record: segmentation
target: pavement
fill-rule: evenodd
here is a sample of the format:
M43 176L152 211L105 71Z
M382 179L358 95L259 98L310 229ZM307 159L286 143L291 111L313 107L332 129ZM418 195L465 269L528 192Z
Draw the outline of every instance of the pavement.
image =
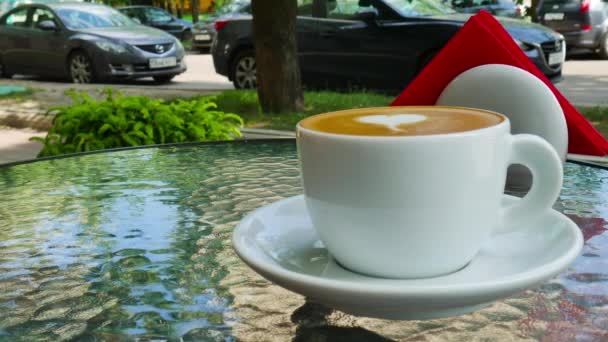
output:
M24 129L19 129L4 127L0 127L0 164L23 160L31 159L35 158L38 153L42 148L42 144L41 143L29 141L29 138L35 136L42 137L46 136L46 132L37 131L28 128Z
M8 124L14 128L0 127L0 163L34 158L41 148L40 144L27 140L32 136L44 136L44 129L49 127L49 119L41 116L44 111L52 106L69 104L70 100L63 94L67 89L85 91L97 98L103 88L111 87L122 92L126 95L146 95L163 98L188 97L214 93L233 88L232 84L224 77L215 73L211 56L207 54L191 54L185 57L189 71L176 77L172 83L164 85L154 83L151 79L132 81L103 85L76 85L68 83L29 77L17 77L11 80L0 80L0 85L7 84L24 86L37 90L28 99L11 101L4 100L0 101L0 124ZM595 60L589 54L570 57L565 63L563 72L564 80L557 84L557 88L576 106L591 106L608 105L608 61ZM277 132L258 132L253 130L245 134L250 137L277 136ZM31 130L32 126L42 131Z

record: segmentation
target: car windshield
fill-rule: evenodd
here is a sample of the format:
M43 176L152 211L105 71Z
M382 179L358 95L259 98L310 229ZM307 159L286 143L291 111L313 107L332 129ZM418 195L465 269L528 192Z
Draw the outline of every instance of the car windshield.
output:
M137 25L136 23L121 13L111 8L100 6L93 6L95 7L79 8L60 8L56 10L58 15L66 26L71 29L83 29L109 27L120 27Z
M413 17L428 16L449 14L456 13L456 11L448 5L438 0L383 0L394 9L398 11L402 16L409 17Z

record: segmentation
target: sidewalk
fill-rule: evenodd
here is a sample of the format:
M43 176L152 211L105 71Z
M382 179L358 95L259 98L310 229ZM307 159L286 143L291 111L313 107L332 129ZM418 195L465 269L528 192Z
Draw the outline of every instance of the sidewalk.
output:
M19 129L4 127L0 127L0 164L23 160L34 159L42 147L41 143L28 141L30 137L35 136L43 137L46 136L46 132L42 132L29 129Z

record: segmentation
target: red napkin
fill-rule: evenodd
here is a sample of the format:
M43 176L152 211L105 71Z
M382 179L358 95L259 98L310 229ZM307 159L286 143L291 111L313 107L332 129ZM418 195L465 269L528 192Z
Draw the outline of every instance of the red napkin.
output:
M457 76L463 72L477 66L488 64L505 64L520 68L533 74L545 83L551 90L558 100L563 110L568 128L569 142L568 153L602 156L608 155L608 142L570 103L531 61L517 45L510 35L492 15L485 11L482 11L470 18L460 30L408 86L392 103L393 106L416 105L434 105L444 88Z

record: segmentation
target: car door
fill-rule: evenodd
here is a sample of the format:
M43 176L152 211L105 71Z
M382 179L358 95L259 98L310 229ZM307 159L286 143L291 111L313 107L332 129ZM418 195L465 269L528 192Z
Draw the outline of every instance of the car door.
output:
M319 36L318 45L322 55L322 72L329 77L338 79L353 87L390 89L399 87L407 82L416 70L416 52L411 49L409 42L411 38L407 33L408 27L396 25L394 21L383 22L384 8L371 6L360 6L359 0L317 0L320 4L318 26ZM378 12L376 20L362 20L363 12Z
M31 21L30 11L30 7L16 9L8 13L0 24L0 32L2 36L0 40L0 52L4 66L13 73L20 73L27 72L27 66L28 54L31 44L29 37Z
M31 14L31 27L29 35L31 43L28 53L28 68L30 68L39 74L50 75L64 75L68 48L66 42L64 35L64 31L55 15L49 9L37 7L33 7ZM38 25L42 22L47 20L53 21L57 27L57 31L46 31L41 29Z
M322 73L323 63L320 47L318 43L319 38L318 29L318 19L313 16L313 0L298 0L296 25L296 38L298 55L302 78L305 84L311 84L318 80Z

